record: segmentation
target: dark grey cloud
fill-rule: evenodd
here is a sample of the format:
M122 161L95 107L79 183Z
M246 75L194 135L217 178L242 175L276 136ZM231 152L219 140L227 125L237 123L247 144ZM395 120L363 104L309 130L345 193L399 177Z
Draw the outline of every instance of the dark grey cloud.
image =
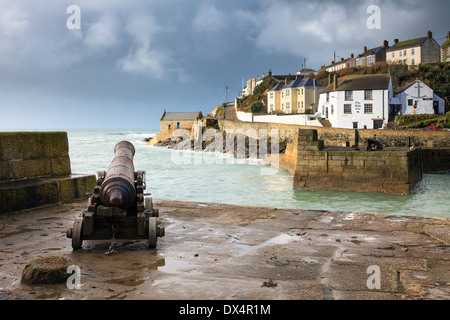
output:
M93 1L3 0L0 4L0 128L60 128L105 126L114 127L114 121L121 119L120 127L157 127L159 118L164 108L175 111L190 110L207 112L225 100L225 85L229 87L229 97L239 94L242 80L267 72L269 68L276 73L296 73L306 57L308 67L317 68L332 61L334 50L340 58L359 53L363 47L380 45L385 38L392 43L394 38L407 39L425 35L427 30L432 30L435 38L443 40L450 28L446 15L450 8L447 0L428 1L426 6L419 0L391 1L356 0L344 1L289 1L249 0L245 1L169 0ZM67 6L77 3L81 10L81 30L67 30ZM381 10L381 30L369 30L366 26L368 5L377 4Z

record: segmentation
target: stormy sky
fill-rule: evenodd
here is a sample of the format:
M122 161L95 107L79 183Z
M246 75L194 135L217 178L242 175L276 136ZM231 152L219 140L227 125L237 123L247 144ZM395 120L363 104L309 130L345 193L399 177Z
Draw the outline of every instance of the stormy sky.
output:
M226 89L228 85L228 100L232 100L242 89L242 80L261 75L271 69L274 74L293 74L300 70L305 58L307 67L315 69L332 62L334 50L338 59L362 52L364 46L371 48L381 45L385 38L392 45L394 38L405 40L424 36L429 29L439 44L443 43L450 28L448 17L450 2L446 0L432 0L425 2L417 0L391 1L377 0L326 0L322 1L284 0L230 0L224 1L202 0L70 0L0 0L0 130L31 129L49 130L83 128L158 128L162 111L201 111L206 114L225 101ZM373 4L380 8L380 28L368 28L367 22L373 15L366 10ZM80 29L67 28L77 22L66 8L76 4L80 10Z

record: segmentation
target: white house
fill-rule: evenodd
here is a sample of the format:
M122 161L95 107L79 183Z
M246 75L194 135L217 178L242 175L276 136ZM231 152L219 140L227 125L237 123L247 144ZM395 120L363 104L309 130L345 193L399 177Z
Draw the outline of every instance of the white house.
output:
M399 99L401 106L401 114L405 115L418 114L443 114L445 110L445 104L444 100L435 94L434 94L433 90L421 81L417 80L403 87L400 92L394 96Z
M322 119L328 120L332 127L356 129L376 129L381 128L388 122L389 102L392 97L392 82L389 74L378 74L376 75L351 75L340 78L335 74L333 78L329 77L329 85L321 92L319 100L319 109Z

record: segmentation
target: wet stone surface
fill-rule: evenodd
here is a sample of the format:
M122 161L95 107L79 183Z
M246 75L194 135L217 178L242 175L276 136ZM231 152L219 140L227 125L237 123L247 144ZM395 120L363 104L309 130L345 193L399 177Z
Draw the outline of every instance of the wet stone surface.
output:
M239 299L259 299L263 300L296 299L450 299L450 252L448 239L450 220L418 217L382 216L337 212L293 210L158 200L153 202L160 214L158 220L165 229L165 237L159 238L156 249L148 249L146 241L116 241L115 254L105 255L110 245L110 240L84 241L82 249L73 252L70 239L66 238L66 230L86 207L85 201L0 215L0 299ZM71 259L81 272L79 287L68 288L67 283L29 285L21 282L22 271L29 262L40 256L59 256ZM373 274L367 269L374 265L380 269L380 288L369 288L368 281Z

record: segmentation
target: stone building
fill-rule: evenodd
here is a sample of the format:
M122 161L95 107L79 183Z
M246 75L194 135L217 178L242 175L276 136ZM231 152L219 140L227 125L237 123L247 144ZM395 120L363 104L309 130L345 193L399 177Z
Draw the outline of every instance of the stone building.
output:
M201 111L197 112L166 112L165 109L160 121L160 139L166 139L171 137L173 132L178 129L187 129L190 133L194 123L198 120L202 120L203 116Z
M450 30L447 35L447 39L443 44L441 47L441 62L450 62Z
M431 31L428 31L426 37L408 40L399 42L398 38L394 40L394 45L386 51L386 60L388 64L405 64L412 68L423 64L436 62L440 62L440 45L433 39Z
M356 67L360 68L363 67L370 67L376 63L381 62L386 62L386 52L389 48L389 44L387 40L385 40L382 46L374 47L376 48L367 49L367 47L364 47L363 53L359 54L356 59Z

